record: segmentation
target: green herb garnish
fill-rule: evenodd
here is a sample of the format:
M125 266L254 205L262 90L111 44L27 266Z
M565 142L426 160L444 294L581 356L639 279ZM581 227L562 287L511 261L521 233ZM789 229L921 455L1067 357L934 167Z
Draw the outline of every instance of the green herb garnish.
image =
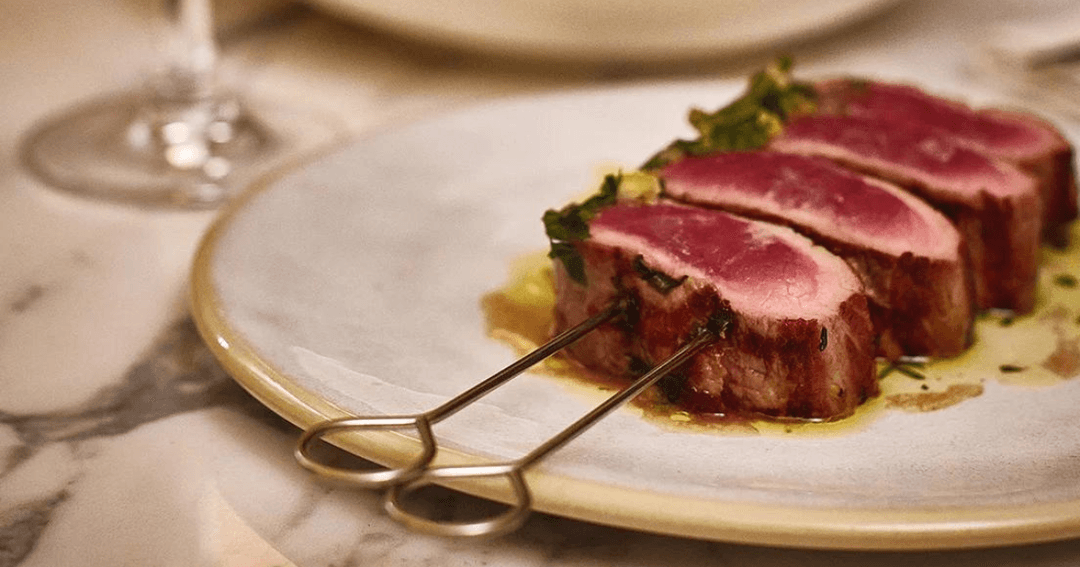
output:
M652 369L652 366L643 359L633 355L628 355L629 360L627 369L630 376L636 378L644 375Z
M661 271L648 267L645 263L642 255L637 255L633 260L632 267L639 276L654 289L664 295L668 294L674 289L680 286L689 278L686 274L679 278L675 278Z
M584 285L586 281L584 262L573 243L589 239L589 223L602 208L615 204L622 173L615 175L610 174L606 176L598 192L582 203L568 205L559 210L547 210L543 216L543 221L551 246L548 257L561 261L572 279Z
M1077 287L1078 283L1077 278L1069 274L1062 274L1055 276L1054 283L1059 286L1067 288L1073 288Z
M667 400L671 403L677 403L684 389L690 375L684 371L679 372L674 372L663 377L656 384Z
M794 114L813 112L816 107L816 93L810 84L794 81L790 74L792 60L788 57L781 57L750 79L746 93L730 104L711 113L696 109L690 110L689 121L699 134L695 140L677 140L651 158L643 165L643 169L657 169L688 155L700 155L723 151L733 151L757 149L767 144L782 128L784 123Z
M907 364L902 363L895 366L895 370L911 378L918 380L925 380L926 376L916 370Z
M925 380L926 376L914 368L923 366L921 364L901 361L893 361L879 373L878 378L883 379L894 371L898 372L916 380Z

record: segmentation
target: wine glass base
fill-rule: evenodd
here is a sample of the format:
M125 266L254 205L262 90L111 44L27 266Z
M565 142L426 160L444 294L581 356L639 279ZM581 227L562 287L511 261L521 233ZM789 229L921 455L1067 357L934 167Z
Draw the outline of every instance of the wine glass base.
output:
M193 135L189 124L169 121L176 117L148 104L145 96L131 94L82 105L43 123L26 137L22 146L22 159L27 168L51 187L90 198L153 208L213 209L236 195L258 178L328 144L340 135L327 119L264 104L253 108L227 105L229 116Z

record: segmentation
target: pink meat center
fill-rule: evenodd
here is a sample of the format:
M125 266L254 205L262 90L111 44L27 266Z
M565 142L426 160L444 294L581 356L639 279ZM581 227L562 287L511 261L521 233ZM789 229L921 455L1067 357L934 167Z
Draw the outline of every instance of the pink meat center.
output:
M748 197L756 200L745 205L752 207L762 202L768 203L767 209L779 214L792 210L813 210L824 221L853 228L863 233L914 241L931 233L924 219L914 212L908 203L859 176L841 171L824 159L764 152L722 154L683 160L665 168L663 175L670 191L678 198L688 197L691 202L715 206L738 205Z
M644 246L626 246L651 252L646 259L658 264L650 266L674 277L685 275L704 277L726 292L756 298L759 304L770 300L799 303L813 300L817 297L819 265L804 251L747 221L714 211L660 203L652 206L618 206L606 209L593 221L593 232L605 234L605 240L630 239ZM630 243L610 242L617 245Z

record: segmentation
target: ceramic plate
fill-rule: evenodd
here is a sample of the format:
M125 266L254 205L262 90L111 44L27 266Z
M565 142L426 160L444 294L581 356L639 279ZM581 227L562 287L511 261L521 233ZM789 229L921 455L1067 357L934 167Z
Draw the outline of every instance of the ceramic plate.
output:
M512 361L515 351L488 336L480 299L504 284L514 259L546 248L540 214L593 188L598 170L620 164L632 168L674 137L687 135L684 118L688 106L717 107L743 87L720 82L637 87L495 102L374 135L263 183L223 215L203 242L193 268L193 309L207 342L232 375L265 404L300 427L345 414L398 414L431 408ZM921 381L895 372L882 381L887 393L859 415L834 427L753 424L737 427L700 427L631 406L620 410L543 462L528 475L538 509L559 515L643 530L728 541L817 548L894 549L969 547L1052 540L1080 535L1080 380L1071 380L1080 354L1077 338L1080 290L1067 286L1076 254L1047 252L1038 313L1012 321L983 319L975 348L959 360L930 366ZM581 415L606 395L602 388L540 373L527 374L435 428L453 462L481 462L518 457ZM376 462L400 462L417 443L407 434L348 440L355 450ZM506 496L498 486L464 485L464 489L500 499Z
M551 0L543 3L530 0L506 0L495 3L479 0L442 1L434 0L402 0L391 2L368 0L311 0L315 5L346 18L396 31L426 41L435 41L496 53L591 61L631 61L646 62L744 52L831 31L877 13L899 0Z

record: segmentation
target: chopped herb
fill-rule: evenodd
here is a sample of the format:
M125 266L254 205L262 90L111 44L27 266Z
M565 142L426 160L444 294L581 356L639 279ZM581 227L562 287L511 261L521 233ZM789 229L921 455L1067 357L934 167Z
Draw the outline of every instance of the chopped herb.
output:
M1015 373L1024 371L1027 368L1019 366L1010 364L1003 364L999 366L999 371L1003 373Z
M573 243L590 238L589 223L601 209L615 203L622 174L606 176L598 192L582 203L569 205L559 210L547 210L543 216L545 230L551 244L551 249L548 255L552 259L561 261L572 279L584 285L586 281L584 262Z
M1014 318L1012 317L1004 317L999 321L999 325L1003 327L1007 327L1011 326L1014 322Z
M583 285L586 281L584 260L571 242L552 241L548 257L562 262L570 277Z
M623 308L621 317L616 318L613 324L627 333L635 333L637 325L640 321L640 310L638 298L633 295L627 295L622 298Z
M628 365L628 372L634 377L638 377L642 376L651 370L652 366L642 359L636 356L630 355Z
M819 351L823 351L827 348L828 342L828 333L826 327L822 327L820 335L819 346Z
M898 364L893 368L897 371L911 378L918 380L925 380L926 376L906 364Z
M708 150L703 142L687 140L677 139L668 146L655 154L642 165L642 170L657 170L686 156L691 155L699 155L707 153Z
M915 369L924 367L926 363L926 358L918 356L902 356L893 361L888 361L888 364L881 371L878 375L879 379L885 378L895 370L912 378L922 380L926 377Z
M620 201L630 201L642 204L652 204L660 197L664 189L662 179L650 173L638 171L622 174L617 187L617 196Z
M925 391L929 390L929 386L925 384L921 384L923 385L920 385L920 389Z
M677 403L680 398L684 387L689 375L684 372L675 372L663 377L657 382L657 386L661 391L669 402L673 403Z
M701 155L714 152L748 150L760 148L782 129L783 125L792 115L813 112L816 107L816 93L810 84L793 81L790 72L793 61L787 57L781 57L750 79L747 90L742 96L726 106L711 113L695 108L689 112L689 123L699 132L699 137L693 140L677 140L648 160L642 169L657 169L688 155Z
M735 322L735 315L726 302L711 314L709 319L706 323L706 329L721 339L727 338L728 334Z
M1078 283L1077 278L1071 275L1067 274L1059 274L1054 279L1054 283L1062 287L1071 288L1077 287Z
M660 271L648 267L645 263L642 255L636 255L632 263L634 269L642 279L654 289L662 294L666 295L676 288L683 284L688 279L688 275L684 275L680 278L674 278Z

